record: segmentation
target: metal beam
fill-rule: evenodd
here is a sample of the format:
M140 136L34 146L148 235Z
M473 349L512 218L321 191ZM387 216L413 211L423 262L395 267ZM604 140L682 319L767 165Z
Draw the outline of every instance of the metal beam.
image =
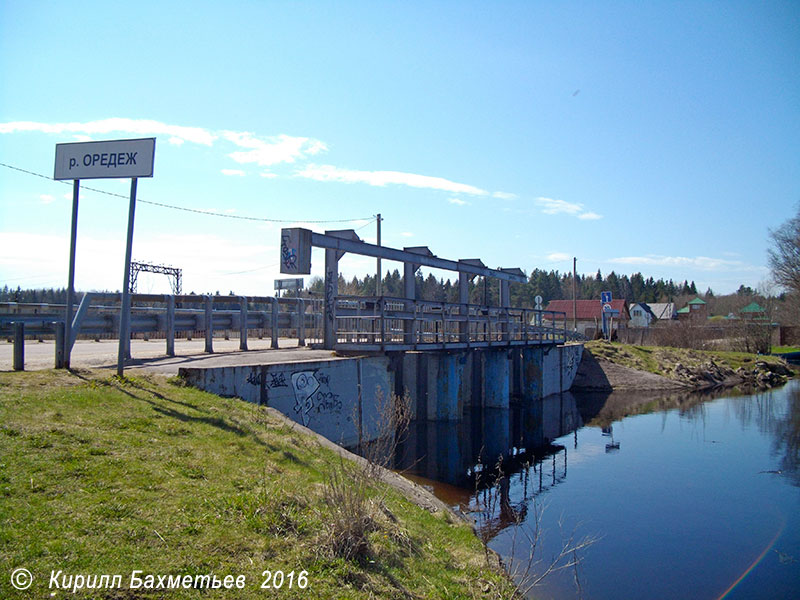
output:
M494 278L507 281L524 283L526 278L515 273L502 271L468 264L462 261L454 261L433 256L429 256L363 242L339 238L328 235L311 232L311 246L362 255L435 268Z

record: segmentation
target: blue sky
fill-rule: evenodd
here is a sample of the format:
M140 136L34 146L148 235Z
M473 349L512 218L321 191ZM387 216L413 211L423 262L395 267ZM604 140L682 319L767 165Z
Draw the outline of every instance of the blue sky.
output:
M800 5L794 2L532 2L136 2L41 2L6 0L0 8L0 163L52 177L56 142L156 136L155 177L139 180L138 199L232 215L291 221L317 230L355 228L365 241L375 241L374 214L383 214L382 243L394 247L425 245L444 259L482 258L488 266L570 270L575 255L580 273L614 272L695 281L699 289L724 293L765 280L768 231L794 215L800 202ZM133 259L182 267L185 291L271 295L278 272L280 227L293 224L204 216L140 202L137 206ZM71 187L0 166L0 285L66 286ZM85 189L81 192L76 279L78 289L119 289L122 284L127 200ZM374 272L374 260L346 255L339 264L346 277ZM129 180L91 180L83 185L126 196ZM139 291L168 292L165 277L142 275ZM322 252L314 251L312 273L322 273Z

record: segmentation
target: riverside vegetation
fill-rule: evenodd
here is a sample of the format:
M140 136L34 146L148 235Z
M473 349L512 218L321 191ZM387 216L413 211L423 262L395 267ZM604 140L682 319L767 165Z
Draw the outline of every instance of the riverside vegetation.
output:
M363 471L287 421L261 407L185 387L180 379L151 376L119 378L92 371L40 371L0 375L0 598L47 597L50 571L85 575L122 574L122 589L82 591L82 598L139 598L145 590L126 590L133 570L156 575L189 575L246 576L245 589L203 590L203 597L263 598L265 594L280 594L280 598L510 598L516 593L505 574L487 565L483 546L470 527L446 511L429 512ZM33 586L23 593L11 587L8 575L18 567L26 567L34 576ZM286 575L281 590L261 590L265 570ZM172 589L169 598L196 598L198 589ZM308 587L300 589L298 575L304 570ZM167 592L155 590L144 596L157 597ZM290 587L288 575L294 570L294 584Z
M640 371L661 376L694 389L705 389L717 387L742 387L746 389L764 389L784 384L795 373L781 357L738 352L700 350L655 346L639 346L603 341L593 341L585 344L585 350L595 358Z

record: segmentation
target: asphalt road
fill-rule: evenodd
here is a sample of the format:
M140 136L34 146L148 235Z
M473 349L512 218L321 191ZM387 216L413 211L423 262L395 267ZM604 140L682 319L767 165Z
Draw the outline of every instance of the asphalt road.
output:
M270 339L248 339L248 351L239 351L239 339L224 340L220 338L213 341L214 354L204 353L205 343L203 339L175 340L176 356L167 358L165 340L132 340L131 345L132 360L126 362L126 370L140 370L168 375L177 375L179 367L209 367L257 364L270 364L334 358L332 351L297 347L297 339L279 339L279 349L270 349ZM118 340L80 340L75 343L71 356L71 368L95 368L117 370ZM33 339L25 342L25 370L50 369L54 367L55 345L53 341L38 342ZM0 371L11 371L13 367L13 344L3 340L0 344Z

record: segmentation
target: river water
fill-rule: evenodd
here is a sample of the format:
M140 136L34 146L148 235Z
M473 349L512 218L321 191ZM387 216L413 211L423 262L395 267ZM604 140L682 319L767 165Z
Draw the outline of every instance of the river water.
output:
M469 413L459 423L415 422L399 450L396 466L432 488L439 497L474 520L482 536L519 578L527 570L526 587L545 572L562 551L588 540L590 544L574 552L565 552L551 573L530 589L530 597L607 599L654 598L767 599L800 597L800 381L793 381L782 388L752 395L718 395L646 396L639 394L581 395L568 393L550 397L528 409L485 409Z

